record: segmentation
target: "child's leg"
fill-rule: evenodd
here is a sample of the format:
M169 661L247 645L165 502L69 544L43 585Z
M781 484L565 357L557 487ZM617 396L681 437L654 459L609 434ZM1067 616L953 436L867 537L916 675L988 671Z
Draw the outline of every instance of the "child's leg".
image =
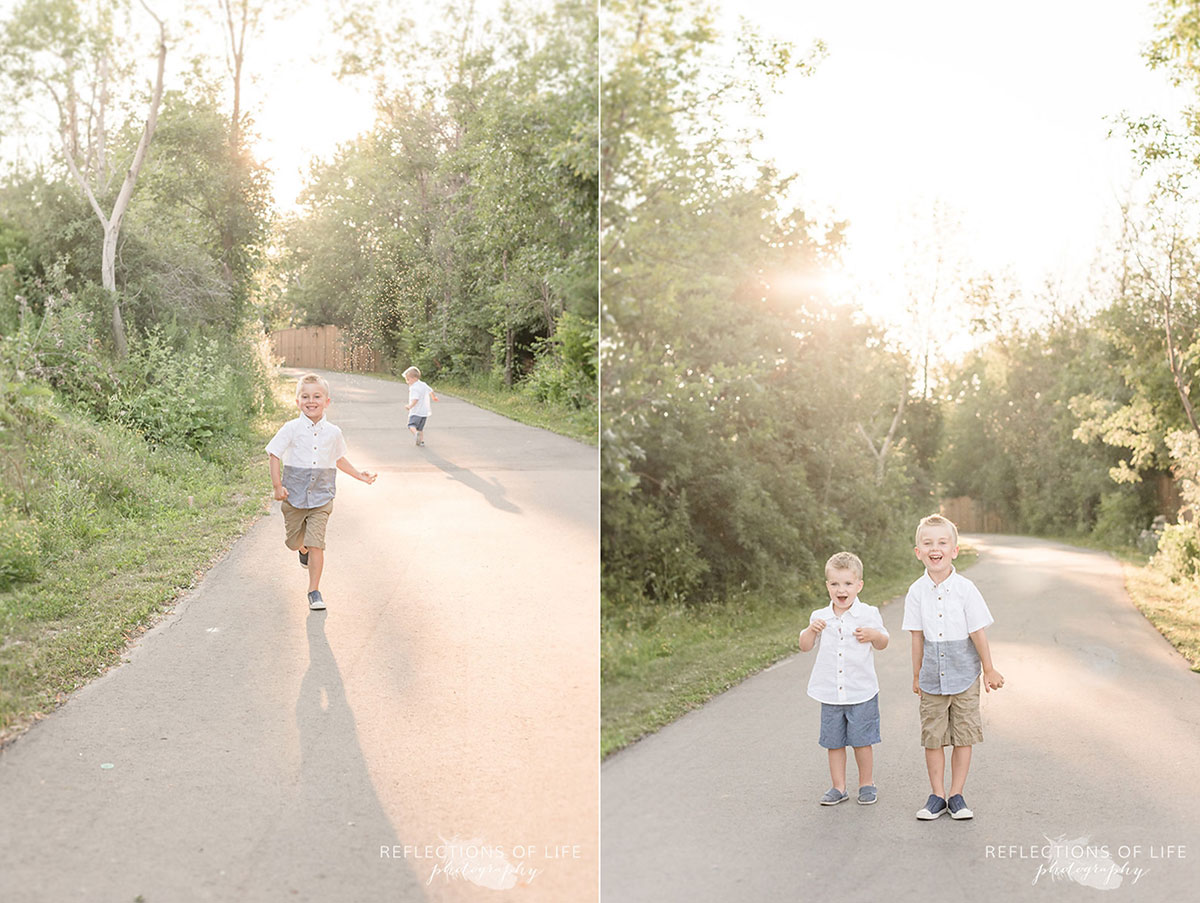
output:
M324 561L324 548L313 548L309 549L309 565L308 569L309 581L309 593L318 590Z
M949 794L951 796L962 793L969 769L973 746L955 746L951 753L952 782Z
M980 689L981 681L978 677L970 688L952 697L949 715L950 734L949 741L953 748L951 756L952 778L950 796L962 793L967 778L974 745L983 741L983 737L980 706Z
M859 786L861 787L873 784L873 746L854 747L854 753L859 779Z
M304 540L308 548L309 563L308 567L309 583L309 593L319 589L319 582L323 571L326 540L326 532L328 521L333 505L331 501L311 511L306 521Z
M828 755L832 786L843 793L846 791L846 775L847 755L845 747L834 749L828 749Z
M940 797L945 797L945 784L944 780L945 762L945 756L943 748L925 748L925 759L932 793Z
M854 705L847 712L848 729L847 731L848 745L853 746L859 778L859 788L873 784L873 745L881 741L878 696Z

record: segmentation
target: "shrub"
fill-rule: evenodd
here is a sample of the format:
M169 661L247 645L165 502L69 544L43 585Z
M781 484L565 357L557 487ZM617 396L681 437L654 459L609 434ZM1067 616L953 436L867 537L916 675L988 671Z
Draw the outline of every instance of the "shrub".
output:
M173 348L159 329L131 344L127 357L118 365L118 384L109 401L109 418L138 432L151 444L191 448L200 451L218 436L235 431L246 422L252 399L246 396L253 383L240 376L217 340L202 340L182 349Z
M1136 544L1143 529L1149 524L1152 514L1146 501L1134 486L1124 485L1103 493L1101 497L1096 522L1092 532L1094 538L1108 545L1127 546Z
M602 554L605 564L603 579L606 602L611 605L629 605L644 599L677 604L690 601L710 567L701 557L686 516L686 497L674 510L665 510L655 505L637 505L627 493L612 493L605 496L603 505Z
M524 390L538 400L567 405L579 409L595 405L597 397L598 353L598 324L567 311L558 319L553 337L535 342L536 359L533 369L523 383Z
M1152 560L1153 564L1175 583L1200 578L1200 530L1195 523L1180 523L1167 526L1159 540L1157 553Z

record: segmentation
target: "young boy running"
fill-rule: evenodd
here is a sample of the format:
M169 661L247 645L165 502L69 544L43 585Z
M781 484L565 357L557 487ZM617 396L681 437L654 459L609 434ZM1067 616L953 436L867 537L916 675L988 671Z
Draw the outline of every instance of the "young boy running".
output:
M326 608L319 587L324 565L326 528L335 495L336 470L340 470L370 485L376 480L377 474L357 470L346 457L347 447L340 429L325 418L325 412L332 400L327 381L319 375L310 373L301 377L297 385L296 395L300 416L283 425L267 445L275 499L280 500L285 526L287 548L298 551L300 564L309 570L308 604L312 611Z

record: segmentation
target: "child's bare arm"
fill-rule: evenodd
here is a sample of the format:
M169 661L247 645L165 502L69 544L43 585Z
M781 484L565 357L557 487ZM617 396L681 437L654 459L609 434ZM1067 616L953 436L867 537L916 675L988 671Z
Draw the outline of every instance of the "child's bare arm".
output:
M272 453L269 457L270 473L274 489L274 499L282 501L288 499L288 493L286 489L282 484L280 459Z
M873 628L857 627L854 634L859 643L871 643L875 650L883 650L888 646L889 640L889 635L880 630Z
M1005 678L994 668L991 658L990 649L984 627L969 634L982 663L984 684L986 692L1003 687Z
M920 695L919 680L919 676L923 659L924 647L924 642L923 631L916 630L911 632L912 636L912 648L913 682L912 687L914 694Z
M335 463L338 469L359 480L369 484L374 483L377 477L377 473L360 471L352 465L347 458L343 456Z
M826 627L826 622L819 618L813 620L807 628L802 631L799 636L799 645L800 651L805 652L810 651L816 643L820 633Z

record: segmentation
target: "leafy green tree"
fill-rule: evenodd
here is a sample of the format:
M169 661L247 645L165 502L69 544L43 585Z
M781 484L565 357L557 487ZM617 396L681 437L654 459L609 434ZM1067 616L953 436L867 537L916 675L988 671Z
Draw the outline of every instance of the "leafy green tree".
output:
M754 128L730 134L731 107L754 108L782 73L811 69L821 47L804 54L751 33L739 35L738 63L729 66L726 43L706 8L688 3L622 2L606 5L606 57L602 63L601 220L604 343L602 353L602 550L606 606L638 601L699 603L751 588L790 596L802 582L819 579L821 562L836 549L851 546L881 567L897 559L897 520L909 518L912 502L905 462L908 450L899 428L911 380L907 361L854 309L832 305L822 296L820 274L837 253L839 230L826 230L783 203L790 179L754 157Z
M287 224L281 271L287 299L307 322L334 322L383 347L392 360L467 374L494 370L510 385L539 367L539 385L563 382L546 368L583 375L589 355L567 354L577 336L593 337L595 330L562 325L567 312L593 323L596 315L595 20L589 4L568 0L543 13L510 9L505 23L482 23L452 9L449 29L426 42L410 38L401 50L376 44L379 30L358 32L347 66L375 78L379 112L373 129L342 148L332 161L315 168L301 215ZM396 85L390 66L415 76ZM596 393L566 393L583 402Z
M1016 530L1037 533L1088 534L1096 527L1104 498L1123 494L1111 484L1108 474L1119 454L1095 436L1080 432L1076 411L1081 394L1098 388L1121 392L1117 357L1097 334L1094 324L1086 320L1067 319L1000 334L996 339L968 355L953 371L941 404L944 436L937 472L948 496L966 495L979 500L1006 517ZM1145 524L1127 526L1136 530L1149 524L1151 499L1135 491L1134 507L1144 512Z

